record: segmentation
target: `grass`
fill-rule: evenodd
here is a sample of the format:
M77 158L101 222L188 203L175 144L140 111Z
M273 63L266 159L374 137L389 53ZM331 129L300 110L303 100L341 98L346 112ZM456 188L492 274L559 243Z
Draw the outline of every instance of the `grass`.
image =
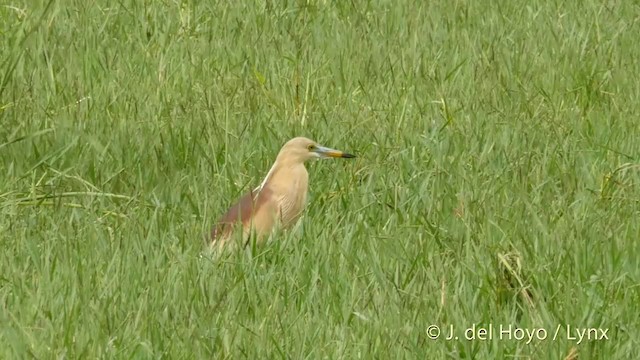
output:
M345 2L311 1L226 3L187 1L50 1L8 1L0 7L0 334L0 358L432 358L629 359L637 355L639 326L640 143L638 137L640 52L638 4L622 1L400 2ZM212 259L203 255L202 237L238 195L260 182L284 141L300 134L358 155L355 161L324 161L310 164L310 202L300 228L265 246ZM547 339L517 340L499 336L498 326L547 331ZM607 329L608 339L570 339L565 327ZM465 328L494 328L492 339L465 340ZM441 339L429 339L429 325L441 326ZM454 326L459 340L445 340L449 326Z

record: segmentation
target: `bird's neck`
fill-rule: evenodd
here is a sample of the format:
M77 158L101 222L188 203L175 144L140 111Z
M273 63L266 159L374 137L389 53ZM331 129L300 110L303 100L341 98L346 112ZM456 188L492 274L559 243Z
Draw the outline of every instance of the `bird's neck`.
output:
M280 183L279 179L285 180L285 184L292 176L302 173L306 175L307 172L303 162L295 162L277 159L265 177L261 184L259 188L260 189L264 188L267 184Z

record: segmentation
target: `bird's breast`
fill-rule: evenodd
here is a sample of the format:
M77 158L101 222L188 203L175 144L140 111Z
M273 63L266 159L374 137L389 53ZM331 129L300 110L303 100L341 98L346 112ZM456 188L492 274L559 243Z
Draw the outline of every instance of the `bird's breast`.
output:
M307 198L308 180L306 170L302 171L288 180L288 186L284 187L282 193L280 195L280 216L282 224L286 227L293 225L298 219L304 209Z

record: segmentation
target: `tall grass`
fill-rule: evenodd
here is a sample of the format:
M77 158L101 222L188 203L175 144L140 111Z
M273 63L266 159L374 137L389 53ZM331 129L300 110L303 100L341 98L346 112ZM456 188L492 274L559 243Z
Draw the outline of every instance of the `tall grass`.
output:
M640 47L638 42L640 7L629 1L395 2L332 2L76 1L13 1L0 6L0 358L505 358L628 359L637 356L639 324L640 144L638 138ZM237 196L261 181L282 144L289 138L302 135L358 155L356 160L310 163L310 203L299 228L262 247L213 259L203 256L203 236ZM546 339L515 340L497 332L500 326L548 332ZM491 338L466 340L464 329L495 328ZM605 338L573 339L582 328L608 329ZM441 327L440 339L431 339L430 324ZM445 340L449 326L455 326L457 339Z

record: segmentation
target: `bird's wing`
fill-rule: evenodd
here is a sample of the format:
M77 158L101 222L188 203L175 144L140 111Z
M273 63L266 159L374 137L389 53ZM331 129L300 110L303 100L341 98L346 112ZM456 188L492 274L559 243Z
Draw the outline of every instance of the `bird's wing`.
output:
M255 189L245 194L223 215L212 231L212 240L214 241L225 238L231 233L235 225L241 223L245 227L250 225L254 215L267 205L272 197L272 192L267 187L260 189Z

